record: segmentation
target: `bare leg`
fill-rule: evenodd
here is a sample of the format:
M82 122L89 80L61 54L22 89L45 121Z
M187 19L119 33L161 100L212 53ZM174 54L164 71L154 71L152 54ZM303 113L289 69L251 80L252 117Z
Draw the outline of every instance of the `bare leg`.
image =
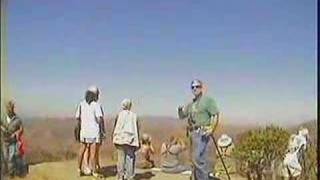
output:
M83 160L84 158L83 167L89 167L89 159L90 151L89 144L88 144L86 149L85 150Z
M96 156L95 158L96 154L96 143L92 143L90 146L90 158L89 156L90 161L89 161L92 172L96 172L95 166L96 162L95 164L96 160L95 162Z
M95 162L95 165L97 169L100 169L100 150L101 144L97 143L96 146Z
M82 168L82 164L84 156L85 151L87 148L87 144L83 143L81 143L81 144L78 157L78 169L81 170Z

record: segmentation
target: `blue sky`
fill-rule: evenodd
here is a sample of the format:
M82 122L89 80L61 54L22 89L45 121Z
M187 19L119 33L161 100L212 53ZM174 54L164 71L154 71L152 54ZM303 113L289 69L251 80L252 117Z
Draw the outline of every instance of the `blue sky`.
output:
M109 115L118 112L120 101L127 96L135 101L135 110L140 114L153 115L176 116L176 106L185 103L191 98L189 83L194 78L203 79L209 86L208 94L215 98L225 118L231 121L269 122L274 121L294 121L316 118L316 1L309 0L231 1L205 0L201 1L175 0L151 1L146 0L128 1L117 0L101 1L88 1L10 0L8 8L8 43L9 79L12 95L17 102L20 113L26 116L56 116L73 115L76 105L83 97L85 89L92 84L96 84L102 91L101 102Z

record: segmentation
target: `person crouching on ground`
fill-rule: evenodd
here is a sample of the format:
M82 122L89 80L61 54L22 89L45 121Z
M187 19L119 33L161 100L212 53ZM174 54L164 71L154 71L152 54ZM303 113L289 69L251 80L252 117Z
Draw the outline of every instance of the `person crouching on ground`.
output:
M137 114L131 111L132 105L132 101L128 99L124 99L121 104L122 110L118 114L115 120L114 128L113 133L112 140L117 150L118 154L117 172L119 180L126 179L130 180L134 178L135 174L135 152L139 149L140 145L139 140L139 125L138 121Z
M217 144L220 149L221 154L223 157L228 156L230 155L230 151L233 147L233 145L232 138L230 137L226 134L222 134L220 138L218 139Z
M147 134L143 134L142 137L141 143L141 147L139 151L138 150L137 166L138 168L145 169L149 169L154 167L154 160L152 160L152 155L154 154L154 150L153 146L151 142L151 137Z

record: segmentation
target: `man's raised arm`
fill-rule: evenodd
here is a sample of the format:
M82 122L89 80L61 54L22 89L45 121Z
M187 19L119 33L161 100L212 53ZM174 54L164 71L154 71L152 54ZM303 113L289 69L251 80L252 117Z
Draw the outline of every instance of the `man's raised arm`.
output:
M188 111L189 105L185 106L179 106L178 109L178 115L179 119L185 119L188 115Z

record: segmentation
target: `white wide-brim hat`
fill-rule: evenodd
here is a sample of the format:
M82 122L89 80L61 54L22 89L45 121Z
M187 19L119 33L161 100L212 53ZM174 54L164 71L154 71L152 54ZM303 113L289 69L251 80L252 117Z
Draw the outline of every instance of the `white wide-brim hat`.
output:
M218 140L218 146L221 147L226 147L232 144L232 138L225 134L222 134L220 138Z

